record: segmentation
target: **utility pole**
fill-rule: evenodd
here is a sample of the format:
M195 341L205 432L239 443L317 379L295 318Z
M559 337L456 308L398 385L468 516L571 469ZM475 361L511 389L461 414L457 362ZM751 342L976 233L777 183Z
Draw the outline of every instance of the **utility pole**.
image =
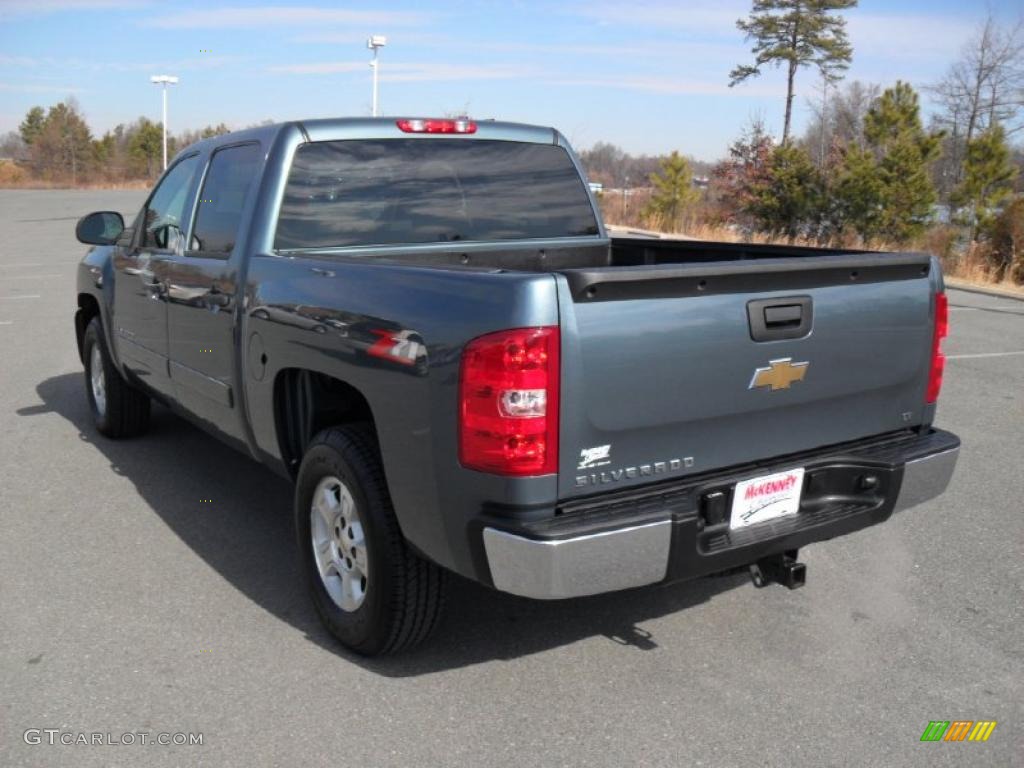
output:
M162 141L163 169L166 170L167 166L167 89L168 85L174 85L178 83L179 79L177 76L161 75L150 77L152 84L158 84L162 86Z
M372 116L377 117L379 113L378 104L378 84L379 70L378 57L379 49L385 46L387 42L387 37L380 35L372 35L367 42L367 47L373 51L373 58L369 65L371 67L373 75L372 80Z

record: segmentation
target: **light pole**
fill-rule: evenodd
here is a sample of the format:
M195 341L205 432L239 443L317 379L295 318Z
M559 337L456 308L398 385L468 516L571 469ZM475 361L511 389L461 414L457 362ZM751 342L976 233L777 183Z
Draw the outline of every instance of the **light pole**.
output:
M372 35L367 42L367 47L373 51L373 58L369 65L373 73L372 96L372 116L378 116L378 55L379 49L385 46L387 41L387 37L380 35Z
M166 170L167 166L167 86L177 84L179 80L177 76L161 75L151 76L151 83L162 85L162 127L163 169Z

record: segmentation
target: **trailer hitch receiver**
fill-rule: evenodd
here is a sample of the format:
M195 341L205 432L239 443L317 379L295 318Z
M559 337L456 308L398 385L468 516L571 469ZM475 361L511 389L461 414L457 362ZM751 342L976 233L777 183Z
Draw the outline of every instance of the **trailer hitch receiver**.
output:
M806 579L806 564L796 561L797 551L792 551L764 558L754 563L749 566L752 580L755 586L759 588L765 587L770 583L778 583L792 590L804 586Z

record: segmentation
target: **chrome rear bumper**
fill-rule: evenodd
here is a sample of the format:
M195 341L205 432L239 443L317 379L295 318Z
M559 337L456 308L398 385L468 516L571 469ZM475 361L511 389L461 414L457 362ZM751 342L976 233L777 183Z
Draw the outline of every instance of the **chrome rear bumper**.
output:
M925 502L942 494L948 486L958 459L960 448L958 447L909 461L905 464L902 484L894 511L899 512Z
M534 539L489 527L483 529L483 542L494 586L501 591L537 599L556 599L598 594L656 583L667 579L672 557L699 558L698 552L673 551L673 520L667 519L579 536L548 539ZM948 487L959 453L958 446L906 461L899 493L892 511L902 511L938 496ZM826 539L844 533L822 525L800 543ZM773 541L766 538L761 549L771 548ZM792 539L780 539L775 544L793 543ZM864 521L862 528L876 521Z
M554 599L596 594L659 582L666 576L671 540L671 521L667 519L654 523L572 538L552 540L535 540L486 527L483 533L485 547L494 585L499 590L537 599Z

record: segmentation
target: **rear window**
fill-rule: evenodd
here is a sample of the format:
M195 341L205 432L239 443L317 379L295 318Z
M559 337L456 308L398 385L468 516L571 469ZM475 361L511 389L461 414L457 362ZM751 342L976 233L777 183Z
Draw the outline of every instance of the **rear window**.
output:
M566 150L555 145L483 140L390 139L321 142L303 145L296 152L278 222L275 247L283 249L517 239L596 235L599 229L584 186Z

